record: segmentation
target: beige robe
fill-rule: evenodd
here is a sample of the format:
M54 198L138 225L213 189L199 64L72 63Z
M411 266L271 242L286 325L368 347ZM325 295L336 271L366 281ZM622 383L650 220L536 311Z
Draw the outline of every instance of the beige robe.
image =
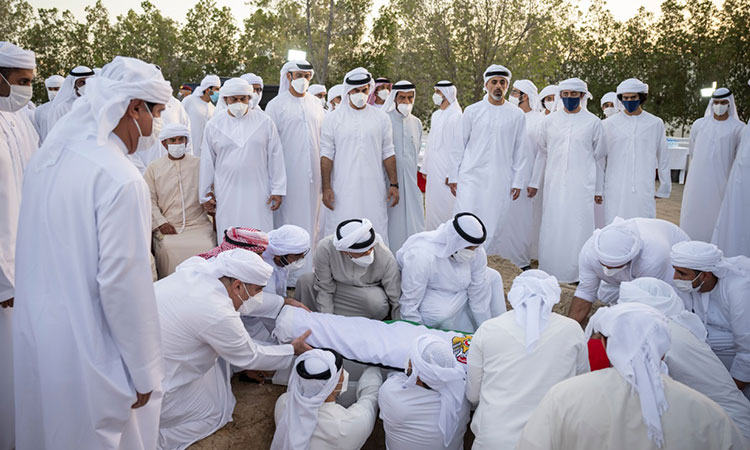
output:
M198 198L198 184L200 159L187 153L182 160L171 160L167 155L153 161L146 170L144 177L149 187L152 207L152 228L154 232L153 247L158 275L162 278L174 272L176 266L188 258L208 250L214 247L215 237L212 225ZM166 223L170 223L179 232L175 235L163 235L157 228ZM184 200L184 228L183 230L183 202Z

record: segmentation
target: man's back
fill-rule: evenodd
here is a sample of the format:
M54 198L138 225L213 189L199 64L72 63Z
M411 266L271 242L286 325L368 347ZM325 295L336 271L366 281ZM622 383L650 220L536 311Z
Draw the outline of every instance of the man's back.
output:
M542 401L530 419L516 448L520 450L555 449L599 450L604 449L633 449L646 450L658 448L648 435L641 411L639 396L613 367L563 381L552 388ZM664 435L664 450L746 449L748 444L726 414L718 405L701 394L673 380L667 376L662 376L668 408L660 418Z

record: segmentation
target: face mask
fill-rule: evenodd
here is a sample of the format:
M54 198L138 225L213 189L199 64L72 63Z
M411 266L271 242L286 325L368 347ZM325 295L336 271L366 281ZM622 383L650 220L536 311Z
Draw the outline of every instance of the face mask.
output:
M439 94L438 93L434 93L432 97L432 99L433 103L437 106L441 106L443 101L443 97Z
M79 97L85 95L86 86L85 84L81 86L77 88L76 89L77 94Z
M305 263L304 257L294 262L287 265L286 267L289 271L293 271L298 270L304 267Z
M464 248L455 252L452 256L454 260L460 263L465 263L469 262L473 259L474 255L474 250Z
M520 99L521 98L512 96L508 98L508 101L512 104L516 106L518 106L520 102Z
M186 146L185 142L180 144L168 144L167 149L170 156L177 159L182 158L185 154L186 150Z
M248 295L248 299L244 301L238 311L240 314L247 315L251 314L255 310L262 305L263 293L262 291L254 296L250 296L246 286L243 282L243 286L247 295Z
M396 108L400 114L401 113L404 117L408 117L410 115L413 108L413 104L403 103L399 104L398 104Z
M250 95L250 107L254 109L255 108L256 108L259 103L261 96L254 92Z
M640 104L640 100L636 100L624 101L623 99L622 103L624 107L629 113L633 113L639 108Z
M348 390L349 378L349 372L344 369L342 369L343 373L343 378L341 388L339 395L343 394L344 393Z
M385 101L390 93L390 91L386 89L381 89L377 94L377 95L381 100Z
M580 97L572 98L574 97L562 97L562 102L566 110L571 112L575 110L579 106L580 102Z
M352 104L358 108L363 108L366 103L367 99L367 95L365 93L359 92L358 93L352 94L349 95L350 101L351 99Z
M153 134L153 130L150 135L146 136L143 135L138 121L134 117L134 121L138 131L139 137L137 146L136 151L146 149L150 147L152 143L152 139L147 139ZM144 106L152 119L152 131L153 129L153 124L154 118L149 108L144 103Z
M352 262L361 267L367 267L374 262L374 252L372 252L367 255L361 257L355 258L350 258Z
M622 271L627 266L624 266L616 268L609 268L603 265L602 264L603 271L605 276L611 277Z
M616 114L617 112L616 108L612 107L608 107L603 110L605 117L610 117Z
M302 94L306 93L309 86L309 80L303 77L304 78L298 78L291 81L291 85L292 87L298 94Z
M47 90L48 96L49 101L52 101L57 95L59 91L55 91Z
M32 87L30 86L11 85L1 73L2 80L10 86L10 92L8 97L0 97L0 111L10 112L14 112L19 110L26 106L32 97Z
M215 92L214 92L210 95L210 99L213 104L216 105L219 99L219 92L217 91Z
M552 112L555 102L554 100L549 100L544 102L544 106L547 111Z
M161 117L157 117L159 118L154 117L153 120L152 127L152 131L151 135L154 136L158 136L163 126L163 118Z
M693 288L693 283L701 276L700 272L693 280L674 279L673 282L676 289L683 292L697 292L703 284L702 282L697 286Z
M235 103L228 105L228 110L235 118L239 118L245 115L248 110L249 105L241 102L235 102Z
M713 104L712 107L714 114L718 116L722 116L727 112L729 108L729 104Z
M321 98L319 99L321 103L324 108L327 106L327 103L325 98Z

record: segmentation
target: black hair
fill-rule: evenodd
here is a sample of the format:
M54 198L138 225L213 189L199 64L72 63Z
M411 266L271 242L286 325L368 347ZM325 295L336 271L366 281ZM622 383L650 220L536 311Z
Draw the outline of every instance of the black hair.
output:
M648 96L648 94L646 93L638 93L639 100L640 104L645 104L647 100ZM617 94L616 96L618 100L620 100L622 103L623 94Z

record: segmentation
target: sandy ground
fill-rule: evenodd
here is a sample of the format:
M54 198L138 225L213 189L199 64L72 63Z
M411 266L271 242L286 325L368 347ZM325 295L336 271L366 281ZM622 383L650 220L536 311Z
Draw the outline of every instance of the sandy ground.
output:
M233 421L212 435L189 448L197 450L262 450L269 448L275 428L273 416L275 401L286 390L283 386L251 384L239 381L236 376L232 381L233 389L237 402L233 417ZM674 183L671 199L657 199L657 217L679 224L679 213L684 185ZM501 273L504 283L505 293L509 290L513 280L520 272L518 268L505 259L492 255L489 259L489 265ZM382 424L379 419L372 434L363 448L365 450L379 450L385 448ZM561 302L553 308L556 312L566 315L575 289L572 285L562 284ZM471 432L467 430L467 444L473 440Z

